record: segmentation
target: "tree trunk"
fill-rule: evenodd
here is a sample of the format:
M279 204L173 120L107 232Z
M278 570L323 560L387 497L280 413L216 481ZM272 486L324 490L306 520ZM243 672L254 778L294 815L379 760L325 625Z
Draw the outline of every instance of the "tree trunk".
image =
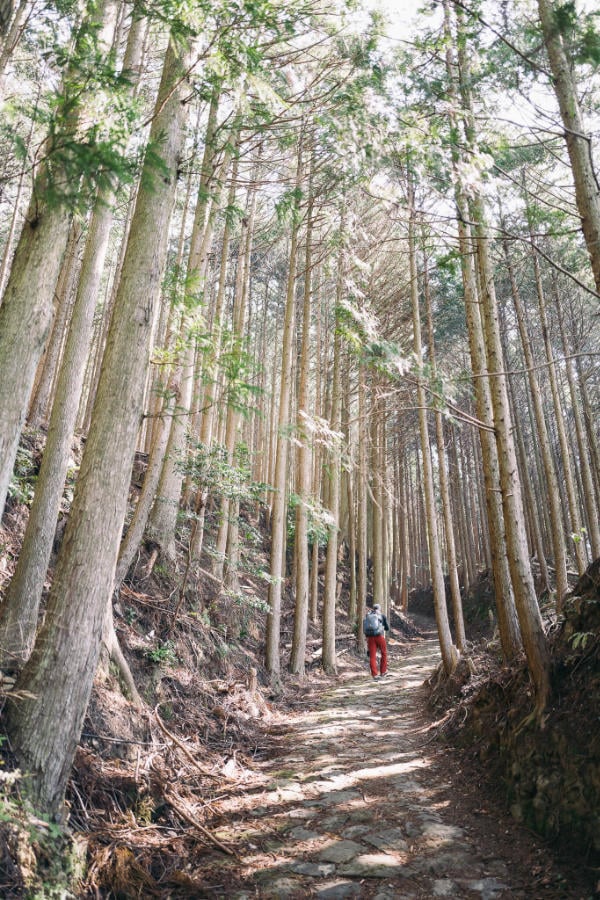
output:
M443 514L448 573L450 585L456 646L461 653L464 649L466 638L456 556L456 549L448 482L448 470L444 436L442 413L436 409L435 414L436 440L439 477L439 488ZM428 332L429 356L432 377L435 382L437 375L437 371L432 306L427 259L425 257L423 274L424 294Z
M298 498L296 513L295 543L296 563L294 627L290 663L290 670L293 674L304 675L310 582L308 536L308 510L310 499L312 467L312 455L310 443L310 433L306 426L309 413L309 398L311 302L312 298L312 233L313 223L312 160L309 181L309 195L307 215L302 333L296 426L299 443L297 454L297 482L296 487Z
M503 240L503 250L511 287L511 291L516 314L530 390L537 433L537 443L542 462L546 485L546 501L550 519L552 545L556 579L556 592L557 610L561 610L564 598L568 590L567 565L564 540L559 488L544 412L542 396L535 369L535 363L529 335L527 328L525 312L513 269L506 240Z
M417 403L419 414L419 426L423 467L423 484L430 570L438 635L443 665L447 676L453 672L458 662L459 656L458 649L453 643L449 625L446 601L445 582L443 573L435 504L435 495L429 438L425 390L421 373L419 374L417 384ZM423 362L419 300L419 286L416 257L414 195L412 186L409 186L409 233L408 237L413 333L413 347L417 367L421 369Z
M297 208L291 227L291 233L281 360L281 375L273 486L274 492L271 519L271 547L269 597L270 610L267 617L266 638L266 656L265 663L275 689L279 689L280 675L280 660L279 655L282 593L284 577L283 562L286 544L287 470L289 439L286 432L289 427L292 379L292 360L295 326L295 292L297 272L298 240ZM302 135L298 145L296 184L298 190L302 183Z
M584 422L582 416L572 360L568 358L564 361L571 400L571 405L579 454L579 463L583 489L584 504L587 516L588 538L592 554L592 561L600 558L600 524L598 510L596 506L593 476L590 464L589 451L586 443ZM565 348L567 347L561 313L559 309L561 333Z
M249 288L250 267L256 202L256 182L258 171L256 168L247 197L246 214L242 222L242 229L239 240L239 248L232 315L232 334L237 343L237 349L241 349L242 344ZM224 496L221 501L220 519L215 548L213 572L222 581L230 521L234 521L231 515L232 500ZM233 403L229 402L227 408L225 431L225 448L229 466L233 464L235 447L238 440L238 432L240 420L240 413Z
M367 646L362 630L362 622L366 613L367 593L367 521L368 517L367 498L367 458L368 454L367 437L369 430L367 423L365 369L363 364L359 364L358 381L358 474L357 495L357 539L358 561L357 586L358 593L357 600L357 620L358 624L357 639L357 650L362 654Z
M210 447L213 437L217 391L216 386L222 349L223 316L232 226L231 217L226 215L222 237L217 291L213 312L211 332L212 346L212 380L207 384L204 395L204 408L201 420L199 442L206 452ZM208 487L201 484L198 488L198 494L196 504L196 517L190 538L190 558L194 564L200 559L203 545L206 506L208 498ZM239 166L239 155L236 151L233 162L227 201L227 206L230 210L235 204L236 191Z
M581 219L581 226L591 262L597 292L600 294L600 186L594 167L592 148L592 137L585 129L572 68L559 27L557 14L558 6L553 0L538 0L538 11L553 78L552 85L558 102L565 131L565 138L575 184L576 203Z
M33 645L39 609L69 462L76 419L83 386L86 364L93 331L93 317L107 252L115 199L114 192L108 188L97 199L89 226L77 289L61 363L58 372L45 449L21 551L0 615L0 664L11 662L19 665L27 659ZM130 72L138 67L141 54L140 30L135 22L131 27L124 59L124 69ZM44 380L50 386L59 355L59 341L54 341L55 323L52 342L57 344L56 353L46 355ZM37 391L38 417L43 417L49 392L40 386ZM76 249L81 228L73 224L71 237ZM73 248L71 260L78 254ZM68 274L64 281L70 282ZM66 305L67 295L62 302Z
M474 387L478 420L490 426L479 430L485 486L485 498L490 538L491 559L499 630L503 653L507 660L512 659L521 649L521 640L507 558L504 523L499 491L499 475L498 454L492 430L492 407L489 381L486 375L486 357L473 256L473 249L466 224L470 218L464 190L460 178L458 153L453 153L453 168L455 183L455 198L458 215L458 241L461 260L465 307L471 364L474 376ZM446 35L448 39L446 54L446 64L451 98L457 99L455 65L452 52L449 0L445 0L444 5ZM463 104L469 110L469 97L465 87L461 84ZM451 127L458 128L455 119L451 116ZM470 139L470 123L466 138Z
M146 162L126 252L97 393L93 416L70 516L56 570L45 619L32 654L17 683L26 694L10 710L8 726L12 747L21 766L31 774L26 787L38 807L52 814L60 809L89 698L99 655L104 618L111 591L125 511L155 317L154 308L159 296L166 256L170 216L175 195L177 174L184 143L189 85L185 76L191 63L190 54L180 52L172 41L167 52L150 137L152 146L160 142L162 161L161 178L155 178L152 166Z
M172 393L165 403L162 415L158 419L154 432L145 475L140 494L130 523L126 533L121 542L115 573L113 589L118 592L132 563L143 537L150 510L156 494L170 433L170 417L174 400Z
M548 366L548 373L554 409L554 419L558 435L562 459L564 481L569 512L569 520L571 535L580 535L581 517L576 491L572 457L567 438L563 405L561 401L556 370L550 336L545 294L541 276L540 263L535 245L532 222L526 192L525 197L527 208L529 229L532 246L531 258L534 271L542 334ZM586 566L586 556L583 542L575 537L574 548L579 575L584 573ZM560 301L557 294L556 301L560 317Z
M348 449L349 463L348 469L343 473L345 482L348 512L348 549L350 585L348 603L348 616L350 623L357 623L357 587L356 564L356 523L354 490L355 476L354 456L352 436L349 421L349 410L351 402L350 391L350 383L349 360L346 375L346 389L343 407L343 423L344 439Z
M42 354L54 314L54 292L69 234L72 210L63 203L49 203L46 197L51 171L53 179L66 182L68 177L43 163L36 177L32 194L6 286L0 311L0 518L3 512L9 484L38 364ZM102 18L104 25L98 34L99 48L107 51L112 39L111 24L114 28L114 8L108 0L98 11L98 19ZM80 40L89 41L91 28L96 28L103 23L87 21L81 29ZM69 123L72 128L80 110L69 111Z
M482 290L481 298L488 370L494 374L491 380L491 394L500 476L500 484L509 566L521 633L529 669L536 691L536 711L539 715L546 707L550 694L550 665L548 649L538 606L528 553L524 514L512 424L508 403L503 355L501 346L497 303L489 251L489 240L482 200L477 195L472 202L473 217L476 223L477 254Z
M209 243L206 232L212 233L210 210L211 199L210 188L216 167L215 158L215 137L219 97L219 90L215 88L212 95L207 124L199 187L186 274L186 283L195 294L192 313L182 315L179 339L184 348L182 355L176 364L173 379L177 402L172 419L167 450L165 454L157 494L148 524L148 534L159 547L162 554L173 563L176 556L175 540L180 498L184 475L182 467L182 459L185 449L194 391L196 346L192 331L200 318L207 268Z
M334 434L332 451L330 457L328 501L330 521L328 528L328 535L323 603L323 612L322 633L323 637L322 664L324 671L328 674L336 674L337 668L335 641L338 551L341 450L335 435L339 435L341 424L341 336L336 326L334 337L330 427ZM336 294L336 305L338 309L343 296L345 269L344 252L345 226L345 216L342 210L340 227L341 245L339 252ZM337 324L337 308L335 318Z
M12 18L12 21L7 22L8 30L2 44L2 48L0 52L0 101L2 101L4 94L4 75L8 64L14 51L18 44L27 24L28 14L33 12L33 4L28 0L21 0Z
M53 389L56 383L61 357L70 326L70 322L74 307L73 293L77 277L82 230L80 221L73 220L70 230L62 266L57 282L55 292L56 311L49 337L40 361L34 382L27 420L30 427L36 429L48 424L48 418L52 405Z

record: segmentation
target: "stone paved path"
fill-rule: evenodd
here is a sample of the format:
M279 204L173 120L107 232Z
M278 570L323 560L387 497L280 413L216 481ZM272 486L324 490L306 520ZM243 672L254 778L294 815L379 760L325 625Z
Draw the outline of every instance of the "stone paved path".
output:
M235 822L218 833L222 840L245 845L242 862L237 864L236 881L245 888L225 894L236 898L364 898L416 900L439 897L491 900L545 896L532 892L508 862L478 847L477 827L466 828L449 801L448 784L440 784L440 770L433 776L418 705L423 699L419 688L437 660L437 644L431 639L414 645L408 657L395 662L392 675L378 683L365 674L329 691L318 707L293 718L286 742L290 752L265 767L270 780L247 808L238 808ZM220 895L216 884L206 896ZM233 860L224 864L233 876Z

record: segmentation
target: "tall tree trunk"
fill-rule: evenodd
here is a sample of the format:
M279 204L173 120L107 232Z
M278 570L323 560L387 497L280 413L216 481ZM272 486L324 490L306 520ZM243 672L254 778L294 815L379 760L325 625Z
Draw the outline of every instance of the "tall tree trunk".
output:
M531 527L532 543L540 570L540 584L541 590L550 592L549 572L544 551L543 542L539 522L539 518L527 465L527 456L525 450L521 428L515 427L515 434L523 488L524 498L529 517ZM508 382L509 399L511 403L511 412L516 422L514 392L510 378Z
M231 216L226 215L224 225L221 246L218 283L212 317L211 336L212 342L212 380L207 384L204 394L204 408L201 419L199 442L206 453L214 438L215 410L217 394L217 380L222 349L224 307L232 227ZM201 557L203 544L206 507L208 496L208 486L201 484L198 488L196 503L196 518L191 532L189 553L193 564L197 564ZM227 200L228 209L234 208L239 168L239 153L235 152L233 161ZM226 167L229 167L229 160L226 160ZM211 372L206 372L210 376Z
M399 528L399 538L401 562L401 570L399 590L399 597L400 607L403 613L408 612L408 601L410 573L410 550L407 525L408 511L406 484L406 473L404 463L404 443L401 435L399 435L398 460L398 491L397 495Z
M485 486L485 498L490 539L491 560L500 637L503 653L506 659L512 659L521 649L521 639L506 551L505 531L499 491L499 475L498 454L492 430L492 409L490 387L486 372L486 357L473 255L473 248L466 223L470 220L469 209L460 177L458 153L454 151L452 160L455 184L455 199L458 216L458 242L461 260L465 307L470 356L473 373L477 415L478 419L487 425L479 431ZM447 40L446 59L450 95L453 100L458 100L457 79L463 95L463 104L469 110L469 96L461 83L460 72L456 75L452 49L452 40L449 2L444 0L445 27ZM452 129L459 129L456 120L451 116Z
M349 420L349 410L351 402L350 391L350 366L348 361L346 376L346 388L342 413L344 438L348 450L349 462L348 469L344 472L348 511L348 544L350 584L348 604L348 618L351 623L357 622L357 585L356 562L356 523L354 486L355 482L355 472L353 442Z
M27 420L30 427L36 429L48 424L48 418L52 404L53 390L55 386L60 365L60 361L74 308L73 294L79 268L80 245L82 241L82 230L81 221L74 219L71 225L67 245L55 291L56 312L48 340L38 366L34 382Z
M16 250L0 310L0 518L3 513L6 497L38 363L41 357L54 314L54 292L68 237L72 211L65 203L49 202L47 198L50 179L67 182L67 174L43 162L35 179L32 195ZM100 6L97 20L87 19L81 29L78 40L89 42L91 31L98 32L98 48L106 53L111 44L115 9L110 0ZM76 108L69 112L71 127L80 111Z
M295 293L297 273L298 239L298 208L291 224L291 232L281 360L281 375L273 484L274 492L271 519L271 547L269 597L270 610L267 617L266 638L266 667L274 687L278 690L280 679L280 659L279 655L280 641L281 607L284 573L283 562L286 545L287 472L289 441L286 431L289 426L292 382L292 358L295 328ZM302 134L298 143L297 167L295 183L298 193L303 181Z
M504 360L501 345L497 303L491 261L489 257L489 238L483 200L476 194L471 204L477 242L477 257L482 291L481 296L482 312L488 371L494 373L491 379L491 396L500 474L500 486L509 566L521 633L529 669L536 692L536 711L539 715L546 707L550 694L550 665L548 649L538 606L528 553L524 513L515 446L504 373Z
M185 449L194 391L196 344L192 333L200 318L206 277L209 243L206 232L212 232L210 212L211 200L210 188L216 167L215 156L215 137L219 99L219 89L213 88L207 123L199 187L187 265L186 282L194 293L194 307L190 315L182 315L179 339L184 348L175 368L173 379L175 391L178 396L177 403L171 422L170 434L156 497L148 524L149 535L166 558L173 562L176 556L175 541L181 491L184 477L182 459Z
M317 266L315 271L314 298L314 306L316 310L316 331L315 342L317 363L315 369L315 416L323 416L322 368L319 363L322 353L323 330L322 325L322 284L321 269ZM318 623L319 599L319 559L320 553L319 540L316 536L312 547L311 564L310 608L309 613L312 624ZM321 448L317 441L313 448L313 469L312 480L314 501L319 507L322 501L322 481Z
M467 525L466 519L465 504L461 498L467 494L468 485L467 481L462 479L458 458L457 439L456 429L448 423L444 423L445 438L445 445L449 450L449 477L452 496L452 503L456 525L455 530L459 540L462 563L462 577L464 592L467 596L470 588L475 579L476 571L473 545Z
M520 629L529 669L536 691L536 711L539 715L546 706L550 695L549 656L528 557L523 508L514 441L507 394L498 318L498 310L491 261L489 255L489 237L482 197L475 191L470 202L471 220L475 222L474 233L480 288L480 296L486 365L480 370L494 373L490 380L490 394L495 434L506 545L511 581ZM474 145L475 139L469 83L470 73L464 31L460 22L461 15L458 11L459 80L464 108L467 113L466 133L469 144Z
M334 435L333 444L330 456L328 502L329 512L329 519L323 604L322 634L323 638L322 663L324 671L328 674L335 674L337 667L335 643L335 621L337 590L338 543L339 527L340 491L341 447L336 436L340 436L341 420L341 338L339 330L336 326L334 332L333 363L332 374L330 427ZM342 210L340 227L341 243L339 252L336 294L336 307L335 320L337 324L337 310L342 300L345 274L344 246L345 236L345 214Z
M571 401L571 405L579 454L579 465L583 488L583 498L587 516L588 536L593 560L600 558L600 527L599 512L595 502L595 495L593 478L585 435L585 429L580 406L580 401L575 378L572 359L568 358L566 339L561 312L559 308L559 319L566 359L565 366Z
M142 397L154 327L154 306L158 299L166 258L169 224L185 133L188 87L186 75L191 65L191 53L180 50L181 44L169 43L149 140L154 147L160 142L162 162L161 178L155 178L150 162L146 162L125 257L88 439L85 447L79 478L43 625L30 658L17 682L23 698L10 709L8 728L12 747L21 766L31 774L26 787L37 806L53 814L59 811L91 691L99 655L103 622L111 591L127 501L135 444L140 422Z
M466 639L460 588L457 566L455 538L453 525L448 482L448 470L444 436L442 413L436 409L435 415L436 439L438 462L440 496L444 521L445 542L451 595L456 646L461 653L464 649ZM437 369L431 295L427 260L425 257L423 274L424 296L426 309L429 349L429 356L433 380L437 379Z
M559 106L564 127L566 143L574 179L577 206L581 219L582 230L590 258L597 291L600 295L600 185L594 167L591 134L586 132L579 102L572 64L568 57L563 38L559 27L558 10L560 5L552 0L538 0L538 10L552 75L552 84Z
M592 472L596 507L600 508L600 452L599 437L596 428L596 420L587 386L588 375L583 369L581 359L576 359L575 364L586 434L590 457L590 465Z
M312 453L310 443L310 432L306 427L309 414L310 345L312 286L312 241L313 219L312 173L313 163L311 158L311 173L309 177L309 198L308 202L305 252L303 313L296 426L299 440L297 455L297 488L298 501L296 509L295 536L296 569L294 626L290 664L290 670L293 674L304 675L310 582L308 535L308 508L310 500L312 465Z
M573 463L566 432L564 412L559 390L556 367L551 343L545 292L543 286L539 259L535 244L532 218L528 201L527 191L525 195L530 238L532 242L531 258L535 279L542 335L548 366L548 374L554 410L554 420L558 435L563 467L563 473L569 513L570 530L572 534L579 535L581 518L573 471ZM574 548L579 574L583 574L586 567L586 557L583 542L575 539ZM557 294L556 299L560 315L560 302Z
M76 296L58 376L49 424L47 440L19 560L0 613L0 664L12 662L18 666L28 658L34 641L39 609L70 457L76 418L82 390L88 352L93 330L93 317L108 245L114 199L113 191L104 191L96 203L89 227ZM132 27L124 64L130 69L140 50L138 36Z
M130 523L120 545L113 586L115 591L119 590L124 579L127 574L142 540L149 513L156 494L170 433L170 418L175 400L173 393L169 390L162 412L158 419L153 432L153 440L148 459L148 463L141 491Z
M2 44L2 48L0 52L0 102L2 101L5 92L4 77L8 64L21 38L27 24L28 18L32 13L35 5L29 0L21 0L15 11L11 21L6 22L7 32Z
M541 391L535 369L535 363L529 335L527 328L525 312L512 265L506 240L503 240L503 250L511 287L511 291L517 319L530 390L537 433L537 443L542 462L546 486L546 499L551 525L551 537L556 579L556 590L557 610L561 610L563 601L568 589L567 564L564 540L559 488L546 422Z
M99 326L92 342L94 355L88 366L85 383L86 389L79 413L76 427L84 433L89 431L91 417L100 375L101 367L116 299L116 295L120 279L139 187L139 180L133 184L129 193L129 197L117 263L112 283L106 294Z
M239 248L232 316L232 334L237 343L237 349L241 351L242 345L249 287L250 268L256 199L256 180L258 173L256 168L248 194L246 208L246 215L243 220L239 243ZM222 581L228 538L228 531L233 518L231 513L232 501L224 496L221 501L220 521L216 540L213 573ZM228 402L225 429L225 447L228 465L233 464L235 448L238 440L238 432L240 420L240 413L234 403Z
M384 609L385 604L384 585L383 520L383 504L382 500L383 488L381 462L380 443L384 430L382 426L383 416L383 404L377 396L377 386L374 378L371 388L371 428L370 465L372 481L371 497L372 547L371 551L372 573L372 602L379 605Z
M438 635L443 665L447 675L451 674L457 664L459 657L459 650L453 643L448 620L445 585L440 548L435 503L435 495L428 427L426 398L422 375L419 374L417 384L417 399L423 468L423 484L430 570ZM416 257L415 234L416 229L413 187L409 185L409 233L408 237L409 253L410 286L413 328L413 348L417 366L421 369L423 362L419 298L419 286Z
M367 581L367 521L368 517L367 498L367 458L368 454L367 437L369 430L367 423L365 369L364 364L360 363L358 374L358 461L357 498L357 539L358 561L357 584L358 593L357 600L357 621L358 625L357 642L359 652L364 652L366 644L362 629L362 622L365 616L368 590Z

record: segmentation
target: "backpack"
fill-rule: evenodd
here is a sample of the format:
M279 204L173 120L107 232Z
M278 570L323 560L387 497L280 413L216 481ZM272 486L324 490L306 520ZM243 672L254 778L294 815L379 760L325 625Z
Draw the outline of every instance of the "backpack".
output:
M375 612L369 612L366 616L363 623L363 631L365 636L369 637L382 635L384 632L383 622L380 614Z

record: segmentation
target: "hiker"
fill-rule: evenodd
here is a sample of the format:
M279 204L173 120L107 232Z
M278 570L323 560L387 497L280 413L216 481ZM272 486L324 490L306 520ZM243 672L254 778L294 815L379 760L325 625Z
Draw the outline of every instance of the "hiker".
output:
M363 631L367 639L371 674L374 680L377 680L388 675L387 668L387 650L385 632L389 631L389 626L386 617L381 611L381 605L375 604L365 617L363 624ZM379 668L378 674L377 657L377 653L378 649L380 653Z

